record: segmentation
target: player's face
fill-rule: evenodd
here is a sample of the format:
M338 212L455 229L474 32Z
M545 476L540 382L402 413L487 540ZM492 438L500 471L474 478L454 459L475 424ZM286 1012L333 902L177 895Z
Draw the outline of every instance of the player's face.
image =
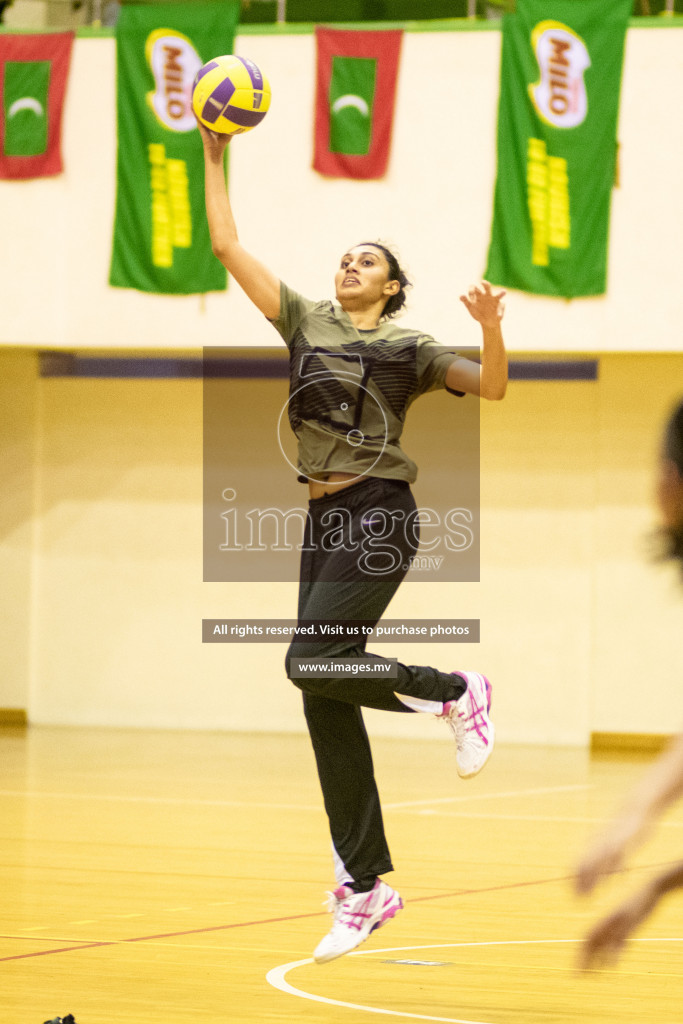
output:
M352 247L341 259L339 268L335 275L335 285L337 298L344 308L348 304L355 308L373 305L381 300L385 301L400 288L398 281L389 281L389 265L383 253L371 245Z

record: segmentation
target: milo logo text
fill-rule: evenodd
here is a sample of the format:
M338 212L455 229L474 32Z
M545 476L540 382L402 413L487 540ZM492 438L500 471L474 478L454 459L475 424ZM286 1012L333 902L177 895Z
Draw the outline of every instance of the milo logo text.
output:
M544 20L536 25L531 34L531 42L540 70L540 81L528 87L533 104L542 120L558 128L575 128L585 120L588 104L584 73L591 63L587 48L582 38L566 25L552 20Z
M190 40L173 29L160 28L152 32L146 40L145 55L155 80L155 90L147 94L147 100L156 117L165 128L177 132L186 132L196 129L196 122L192 110L191 101L194 78L203 63Z

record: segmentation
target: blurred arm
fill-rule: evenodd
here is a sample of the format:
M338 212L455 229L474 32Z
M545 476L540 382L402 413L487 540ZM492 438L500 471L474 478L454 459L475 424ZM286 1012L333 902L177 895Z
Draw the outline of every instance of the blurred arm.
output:
M650 915L662 897L672 890L683 886L683 863L679 863L653 878L643 887L621 904L618 909L598 923L586 937L580 951L580 968L585 969L607 963L614 963L621 952L628 938L638 925Z
M642 779L620 814L606 832L599 837L581 861L577 872L576 885L579 892L585 893L591 891L601 877L619 868L628 850L642 842L656 820L671 803L683 794L683 734L680 734Z

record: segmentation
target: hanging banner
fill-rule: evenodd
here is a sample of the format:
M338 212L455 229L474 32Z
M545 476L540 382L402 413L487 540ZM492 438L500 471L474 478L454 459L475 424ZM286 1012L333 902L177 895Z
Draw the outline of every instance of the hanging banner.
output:
M72 32L30 35L0 34L0 148L0 178L14 180L53 176L62 173L61 136L62 115L74 36Z
M617 143L616 136L625 35L633 0L517 0L515 12L504 15L498 126L498 151L493 223L485 277L493 283L529 292L570 298L602 294L606 289L608 235L611 192L615 179Z
M402 32L398 30L380 31L353 31L316 28L317 60L315 129L313 168L327 176L363 179L380 178L385 174L389 157Z
M117 25L117 111L118 125L117 192L110 285L164 294L193 294L226 289L226 271L212 252L204 204L204 168L202 147L191 105L192 84L199 68L215 56L232 53L240 0L228 0L219 4L174 3L147 5L123 4Z

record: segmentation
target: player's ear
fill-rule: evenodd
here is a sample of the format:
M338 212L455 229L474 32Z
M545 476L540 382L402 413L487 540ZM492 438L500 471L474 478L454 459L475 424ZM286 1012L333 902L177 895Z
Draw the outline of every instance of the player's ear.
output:
M391 280L386 283L384 289L384 293L390 295L394 295L398 293L401 286L399 280Z

